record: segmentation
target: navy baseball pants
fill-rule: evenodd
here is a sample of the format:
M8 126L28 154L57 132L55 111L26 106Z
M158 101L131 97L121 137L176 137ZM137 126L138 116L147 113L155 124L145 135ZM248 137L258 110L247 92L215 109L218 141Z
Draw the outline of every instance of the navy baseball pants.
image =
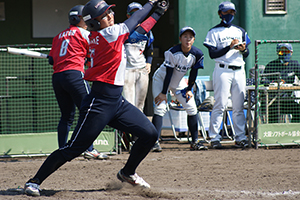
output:
M58 134L58 144L60 149L66 144L68 137L69 132L71 127L73 123L76 110L76 106L79 110L83 99L86 95L90 93L90 88L88 83L83 78L83 73L79 71L75 70L69 70L53 74L52 79L52 83L55 94L61 113L61 117L57 128ZM93 150L93 144L88 148L89 152Z
M85 150L90 146L107 124L116 129L128 132L138 137L131 150L130 155L123 169L124 174L130 175L134 174L136 169L140 163L147 155L157 140L158 133L155 127L141 111L122 97L122 87L100 82L94 82L91 93L84 98L80 111L80 116L76 127L69 142L62 148L55 151L48 157L34 177L39 179L41 183L56 170L65 163L80 155Z

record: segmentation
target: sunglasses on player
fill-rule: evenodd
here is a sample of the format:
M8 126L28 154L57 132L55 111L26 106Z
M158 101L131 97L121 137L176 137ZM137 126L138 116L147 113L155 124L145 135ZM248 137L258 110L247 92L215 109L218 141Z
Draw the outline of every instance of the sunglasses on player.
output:
M279 48L278 55L284 55L289 54L292 52L286 48L281 48L280 50Z
M107 15L114 15L114 12L110 9L106 11L104 15L101 19L102 20L106 20L107 19Z
M278 55L284 55L292 53L291 52L290 50L282 50L284 51L280 50L278 53Z

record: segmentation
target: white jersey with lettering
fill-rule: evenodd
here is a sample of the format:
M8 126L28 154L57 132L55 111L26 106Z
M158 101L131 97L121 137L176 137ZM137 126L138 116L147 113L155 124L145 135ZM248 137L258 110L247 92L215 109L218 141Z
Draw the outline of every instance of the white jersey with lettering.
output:
M192 67L204 68L202 67L204 66L196 63L204 62L203 61L204 57L202 51L199 49L193 46L192 47L189 53L186 55L182 52L181 48L181 44L179 44L171 48L164 53L165 59L164 63L159 67L155 73L155 74L159 75L160 74L166 74L166 67L174 68L171 80L169 86L169 88L179 90L183 89L180 83L181 79L185 76L188 70Z
M215 47L218 49L222 49L230 45L233 39L238 39L240 43L241 42L246 42L247 34L243 29L237 26L233 25L229 27L219 26L219 25L209 30L205 39L204 44L210 46ZM239 50L233 49L231 49L224 55L220 57L215 58L214 60L218 63L229 65L241 66L245 64L243 57Z
M186 111L188 115L192 116L197 114L197 109L194 98L193 98L188 101L184 98L182 94L177 92L178 91L183 89L187 87L188 85L186 81L183 78L187 72L191 68L203 68L203 61L204 57L201 50L193 46L189 53L184 54L181 49L181 44L178 45L171 48L165 52L165 60L163 64L156 71L153 76L152 89L153 96L154 98L162 92L165 78L166 76L166 67L174 68L168 89L170 89L177 99L181 104ZM164 101L159 105L154 105L154 114L162 116L166 113L166 102Z

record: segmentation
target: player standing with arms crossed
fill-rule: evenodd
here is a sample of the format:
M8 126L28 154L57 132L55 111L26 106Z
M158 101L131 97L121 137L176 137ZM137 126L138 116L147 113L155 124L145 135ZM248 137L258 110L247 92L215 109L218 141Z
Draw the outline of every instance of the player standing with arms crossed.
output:
M204 44L208 49L210 57L216 61L213 76L213 83L215 103L211 115L209 131L209 135L211 139L211 146L217 149L222 148L220 141L222 136L219 134L224 112L228 102L229 94L231 93L233 113L233 125L236 133L235 138L237 147L245 147L249 145L245 133L245 124L244 107L245 87L246 81L244 65L245 65L244 59L249 55L249 51L247 47L250 43L250 40L245 30L231 23L234 18L236 11L234 4L226 1L219 4L218 14L221 19L221 23L209 30L205 39Z
M203 64L204 56L201 50L193 46L196 34L193 28L189 27L185 27L180 30L179 39L181 43L171 48L164 53L165 59L164 63L157 69L153 76L152 89L154 100L154 115L152 119L152 122L155 126L160 134L162 127L163 117L167 111L167 94L168 90L172 91L176 98L182 105L188 114L188 126L191 133L192 139L190 150L207 150L207 147L198 141L197 107L191 91L197 77L199 68L204 68ZM191 70L189 76L188 85L183 78L190 68ZM158 140L153 148L153 151L161 151Z
M90 41L91 61L91 67L85 71L85 79L94 82L90 93L84 99L80 111L80 116L76 127L69 142L62 148L52 152L42 165L34 177L26 182L24 191L27 195L36 196L40 196L40 191L39 186L44 180L64 164L78 156L90 146L107 124L108 125L119 130L123 130L129 132L138 137L131 150L130 155L124 167L118 172L117 176L119 180L127 182L133 185L138 185L148 188L151 186L135 173L136 169L140 163L148 154L157 139L157 130L144 114L137 108L124 99L122 93L126 63L126 57L124 48L124 44L128 37L135 29L138 24L142 24L135 30L143 35L151 29L168 8L168 1L159 2L156 0L152 0L145 4L143 8L135 13L128 19L122 23L118 24L114 24L114 14L111 8L115 5L108 5L104 0L91 0L84 6L83 13L83 18L91 32L89 37ZM148 19L141 23L152 9L156 5L155 11Z
M70 27L63 31L53 38L52 47L49 54L49 64L53 65L52 83L55 94L61 113L61 117L57 128L58 134L58 143L60 149L66 144L71 126L73 124L76 108L76 106L79 110L82 100L90 91L89 83L83 79L84 73L84 64L88 53L89 43L87 27L82 18L83 5L78 5L69 10L69 19ZM100 153L91 145L84 153L84 157L87 158L106 159L108 156L102 153Z

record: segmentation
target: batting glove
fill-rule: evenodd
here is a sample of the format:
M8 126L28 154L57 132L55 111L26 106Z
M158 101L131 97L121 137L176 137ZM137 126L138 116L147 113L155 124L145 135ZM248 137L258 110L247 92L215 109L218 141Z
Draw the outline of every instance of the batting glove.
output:
M157 4L157 7L154 12L158 13L158 14L162 15L166 12L169 7L169 1L167 0L161 0L163 1L159 1Z

